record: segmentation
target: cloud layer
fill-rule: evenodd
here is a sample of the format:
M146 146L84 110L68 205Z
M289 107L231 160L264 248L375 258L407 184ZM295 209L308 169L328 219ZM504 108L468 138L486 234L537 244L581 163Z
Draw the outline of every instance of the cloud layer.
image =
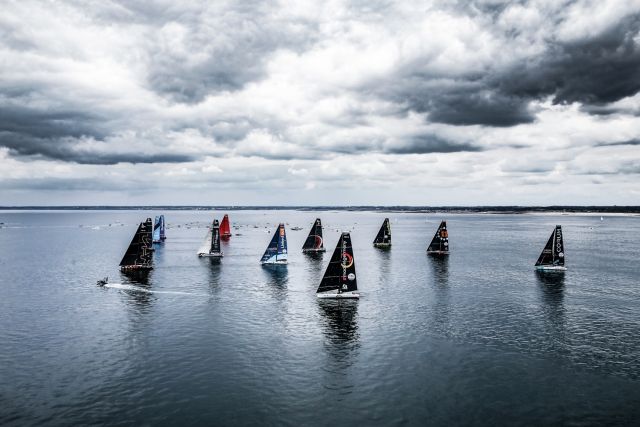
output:
M640 204L640 148L640 1L558 1L388 2L384 1L276 2L67 1L55 2L20 1L5 5L0 20L0 182L4 204L117 203L290 204Z

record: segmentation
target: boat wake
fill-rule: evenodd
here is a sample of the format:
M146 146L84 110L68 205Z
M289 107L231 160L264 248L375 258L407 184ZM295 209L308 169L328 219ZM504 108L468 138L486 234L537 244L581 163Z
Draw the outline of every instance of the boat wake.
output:
M177 291L158 291L146 289L138 286L123 284L112 283L108 283L104 285L105 288L109 288L139 292L153 294L170 294L179 295L202 296L207 296L203 294Z

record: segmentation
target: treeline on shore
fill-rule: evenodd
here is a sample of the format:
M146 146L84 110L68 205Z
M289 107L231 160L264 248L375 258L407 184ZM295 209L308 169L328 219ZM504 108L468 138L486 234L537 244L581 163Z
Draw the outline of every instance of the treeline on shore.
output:
M443 212L452 213L510 213L514 214L539 212L582 213L640 213L640 206L506 206L327 206L213 206L156 206L150 205L148 206L0 206L0 210L142 210L146 211L151 210L277 210L324 211L328 210L347 211L370 211L393 212L439 213Z

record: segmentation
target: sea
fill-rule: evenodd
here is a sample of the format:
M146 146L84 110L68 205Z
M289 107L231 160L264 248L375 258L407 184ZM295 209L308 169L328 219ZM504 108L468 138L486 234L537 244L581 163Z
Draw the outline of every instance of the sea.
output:
M0 426L48 425L401 426L640 425L640 217L627 215L479 214L312 210L170 210L40 211L0 211ZM351 232L360 300L317 300L315 293L342 230ZM123 275L117 267L140 221L165 214L167 241L154 247L154 269L145 277ZM563 226L567 272L538 274L533 265L557 223ZM196 256L212 220L228 214L234 235L222 245L225 257L218 262ZM286 225L290 263L286 267L262 268L260 259L280 221ZM425 251L441 220L447 220L451 252L445 259L428 257ZM323 220L325 254L315 257L301 254L302 245L315 218ZM392 249L378 250L371 244L385 217L391 219ZM109 276L109 286L97 287L96 280Z

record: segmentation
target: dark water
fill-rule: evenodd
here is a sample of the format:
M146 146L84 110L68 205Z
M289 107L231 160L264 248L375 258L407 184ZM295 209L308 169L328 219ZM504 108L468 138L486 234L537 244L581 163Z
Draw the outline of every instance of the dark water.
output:
M123 211L114 212L0 212L0 334L0 425L66 424L345 425L570 425L637 424L640 419L640 217L629 217L501 215L447 215L452 253L447 261L427 258L425 249L442 216L392 213L393 249L388 252L374 249L371 243L385 215L379 213L258 211L229 212L237 234L223 248L226 257L218 265L195 255L214 216L221 219L223 212L166 212L168 241L155 252L155 268L146 281L134 281L118 273L117 265L138 222L159 212ZM351 230L362 300L346 302L317 301L314 293L339 235L338 229ZM532 266L556 223L563 225L569 270L563 275L537 275ZM278 221L287 222L291 264L281 272L262 268L258 262ZM328 253L318 260L298 252L316 215L323 219ZM129 289L97 288L94 281L105 276Z

